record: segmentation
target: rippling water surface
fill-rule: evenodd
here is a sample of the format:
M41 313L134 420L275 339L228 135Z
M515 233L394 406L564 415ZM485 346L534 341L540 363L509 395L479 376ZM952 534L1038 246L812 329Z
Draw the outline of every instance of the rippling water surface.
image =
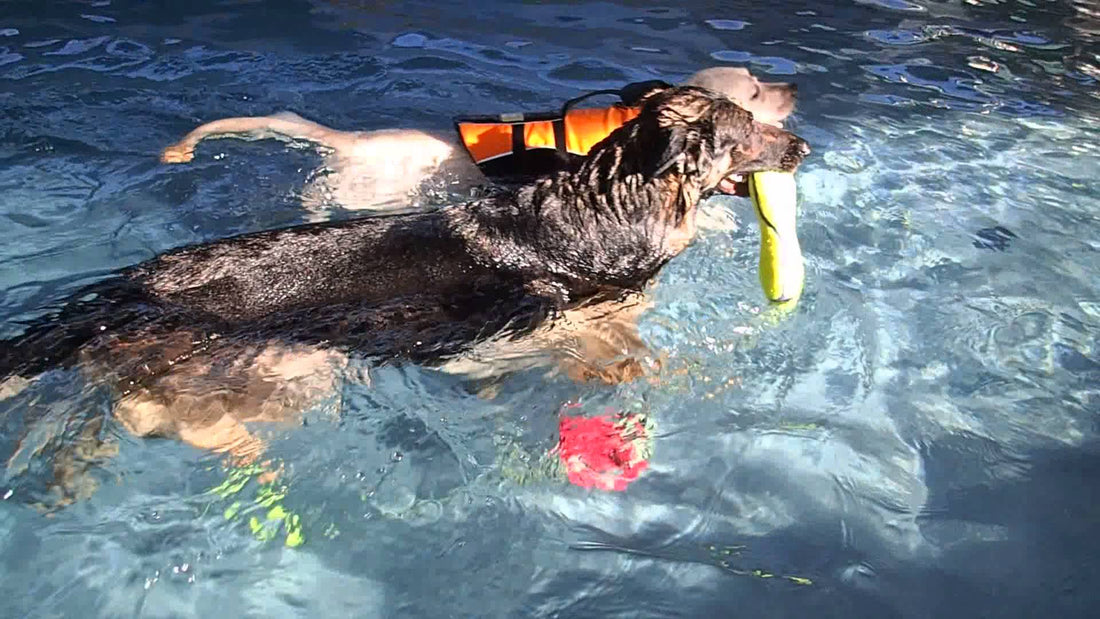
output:
M662 273L654 307L641 321L647 341L669 354L663 380L608 387L520 372L488 390L416 366L370 369L370 382L348 381L336 406L310 413L302 426L263 429L287 487L276 492L212 456L173 441L135 440L111 422L106 396L62 371L0 404L0 450L8 462L0 492L0 604L6 616L872 616L1088 616L1100 578L1098 410L1100 307L1097 169L1100 162L1100 13L1091 1L875 0L835 3L616 3L238 2L5 2L0 9L0 316L7 337L22 319L88 282L172 247L302 221L299 192L319 157L278 143L214 142L187 167L158 164L158 151L204 120L289 109L338 128L447 127L453 114L544 109L585 91L652 77L675 81L708 64L743 64L765 78L798 82L802 102L790 126L815 146L800 175L801 234L808 265L807 292L795 316L779 326L759 326L753 217L746 202L722 197L741 229L707 233ZM561 416L608 410L645 413L653 438L647 468L621 492L579 488L551 466ZM118 453L81 474L90 496L46 517L31 506L46 494L58 458L100 462L81 440ZM304 544L294 547L265 521L273 505L297 517Z

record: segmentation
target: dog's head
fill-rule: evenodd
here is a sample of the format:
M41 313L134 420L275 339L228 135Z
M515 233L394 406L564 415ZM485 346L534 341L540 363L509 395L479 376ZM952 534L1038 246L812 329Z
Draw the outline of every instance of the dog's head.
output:
M794 111L797 95L797 86L791 83L769 82L761 82L746 69L741 67L712 67L695 73L685 81L684 85L698 86L723 94L751 113L757 121L775 126L782 126L782 122Z
M596 145L578 168L553 179L545 179L521 195L541 203L537 216L561 239L545 246L559 264L559 272L583 273L582 281L630 287L649 280L664 263L684 250L695 236L695 210L700 200L713 191L732 192L747 173L767 171L794 171L810 151L806 142L790 132L755 121L751 114L720 93L696 87L680 86L650 92L641 101L638 115Z
M765 171L780 171L793 172L810 152L808 143L790 132L756 121L752 114L721 94L699 87L675 87L654 92L645 99L638 120L638 135L646 144L643 174L654 179L670 174L676 174L680 182L701 197L711 192L738 193L738 184L743 184L747 173Z

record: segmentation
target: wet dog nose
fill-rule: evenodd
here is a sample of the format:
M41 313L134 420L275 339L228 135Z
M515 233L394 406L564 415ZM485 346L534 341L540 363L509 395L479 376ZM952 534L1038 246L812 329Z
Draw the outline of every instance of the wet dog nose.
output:
M786 147L781 156L780 161L782 170L789 172L793 172L799 167L806 157L811 151L809 144L804 140L792 134L787 134Z
M795 137L788 151L789 153L800 158L803 158L810 154L811 150L810 145L805 140Z
M788 84L789 91L791 95L797 95L798 91L798 87L797 84L791 83L792 84Z

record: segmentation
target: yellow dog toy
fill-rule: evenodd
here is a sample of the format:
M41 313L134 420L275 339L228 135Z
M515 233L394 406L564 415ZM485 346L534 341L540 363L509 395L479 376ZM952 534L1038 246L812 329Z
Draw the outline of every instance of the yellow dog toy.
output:
M749 190L760 229L761 236L759 266L759 277L766 297L773 304L794 307L802 292L805 272L802 253L797 235L796 214L797 193L794 174L784 172L758 172L749 176Z

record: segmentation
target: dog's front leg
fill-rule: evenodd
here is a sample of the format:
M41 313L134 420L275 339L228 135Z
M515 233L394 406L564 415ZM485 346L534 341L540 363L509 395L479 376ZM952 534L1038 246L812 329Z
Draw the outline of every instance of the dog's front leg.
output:
M565 310L554 324L551 331L559 357L558 366L568 377L580 382L598 380L607 384L621 384L652 374L660 369L662 363L640 336L637 324L641 314L652 305L651 299L644 293L630 292L613 299L583 305Z

